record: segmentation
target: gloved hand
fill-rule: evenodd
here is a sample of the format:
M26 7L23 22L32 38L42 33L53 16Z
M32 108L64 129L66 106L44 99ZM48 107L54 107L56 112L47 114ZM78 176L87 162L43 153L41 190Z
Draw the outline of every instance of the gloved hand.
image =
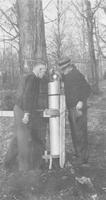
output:
M22 120L23 123L26 124L29 122L29 115L31 114L27 113L24 113L24 116Z

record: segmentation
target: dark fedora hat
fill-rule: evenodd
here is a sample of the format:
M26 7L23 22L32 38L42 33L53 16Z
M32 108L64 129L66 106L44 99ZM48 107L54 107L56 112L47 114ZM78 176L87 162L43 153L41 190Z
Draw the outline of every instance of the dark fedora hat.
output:
M70 66L71 62L71 59L67 57L62 59L61 59L58 64L59 66L59 68L60 66L62 70L63 70Z

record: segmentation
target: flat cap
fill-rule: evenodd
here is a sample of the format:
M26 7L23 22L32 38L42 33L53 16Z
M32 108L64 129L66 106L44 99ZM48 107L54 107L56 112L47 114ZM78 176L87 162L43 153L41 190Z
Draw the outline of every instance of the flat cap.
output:
M61 60L60 60L58 64L61 68L62 70L63 68L63 70L69 66L71 61L70 58L65 58Z

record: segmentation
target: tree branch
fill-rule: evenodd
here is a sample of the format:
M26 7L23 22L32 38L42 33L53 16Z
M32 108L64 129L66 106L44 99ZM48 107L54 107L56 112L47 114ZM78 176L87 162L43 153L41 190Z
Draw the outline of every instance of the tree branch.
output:
M7 39L5 42L9 44L14 48L15 48L18 53L19 49L8 41ZM0 42L2 42L5 40L0 40Z
M87 17L82 13L81 12L79 9L79 8L72 0L72 4L76 9L81 16L86 19Z
M50 0L44 8L43 11L46 9L47 9L47 8L53 0Z
M15 43L16 41L18 44L18 40L17 42L16 40L18 37L18 35L17 35L12 38L6 38L1 40L4 41L14 41L15 39Z
M103 41L102 42L106 43L106 39L105 41L99 34L99 38Z
M0 24L0 28L6 33L11 36L13 37L15 36L8 31Z
M44 23L47 24L53 22L57 20L57 18L53 19L54 20L50 19L46 14L45 17L50 21Z
M94 10L93 12L93 16L98 9L99 9L100 5L102 2L102 0L100 0L97 5L93 8L91 9Z
M11 20L9 16L7 16L7 15L1 8L0 10L2 14L3 14L13 27L18 34L18 31L16 27L15 26L15 25Z

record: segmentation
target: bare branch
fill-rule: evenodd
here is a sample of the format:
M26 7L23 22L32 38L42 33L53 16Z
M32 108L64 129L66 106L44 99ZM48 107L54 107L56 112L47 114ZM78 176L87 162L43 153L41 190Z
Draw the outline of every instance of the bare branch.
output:
M78 6L72 1L72 4L76 9L80 15L86 19L86 16L80 11Z
M15 50L16 48L17 53L19 50L16 46L12 44L7 40L6 41L5 39L5 43L10 44ZM3 42L4 40L0 40L0 42Z
M95 35L97 43L98 51L99 51L99 55L102 55L103 58L106 58L106 57L103 52L103 46L101 49L100 42L99 40L100 40L104 43L106 44L106 40L103 39L99 33L99 31L96 26L96 23L95 26Z
M104 39L99 35L99 37L102 41L102 42L106 43L106 40Z
M7 15L1 8L0 10L2 14L3 14L13 27L18 34L18 31L16 27L12 21L11 20L9 16L7 16Z
M53 22L57 20L58 19L53 19L55 20L52 20L44 23L47 24L52 23Z
M18 43L20 41L16 41L17 37L18 39L18 35L17 35L12 38L6 38L2 40L5 41L13 41L16 40L14 41Z
M47 9L47 8L53 0L50 0L44 8L43 10Z
M8 31L1 25L0 26L0 27L4 32L13 37L15 36Z
M100 0L97 5L93 8L91 9L94 10L93 12L93 16L95 13L99 8L102 2L102 0Z
M57 18L53 19L54 20L50 19L46 14L45 17L50 21L44 23L47 24L53 22L57 20Z
M49 18L48 17L46 14L45 17L50 21L44 23L47 24L53 22L57 20L57 18L53 19L53 20ZM60 19L62 16L66 11L65 9L60 15Z
M100 46L99 49L100 47L100 52L103 58L106 59L106 54L105 56Z

